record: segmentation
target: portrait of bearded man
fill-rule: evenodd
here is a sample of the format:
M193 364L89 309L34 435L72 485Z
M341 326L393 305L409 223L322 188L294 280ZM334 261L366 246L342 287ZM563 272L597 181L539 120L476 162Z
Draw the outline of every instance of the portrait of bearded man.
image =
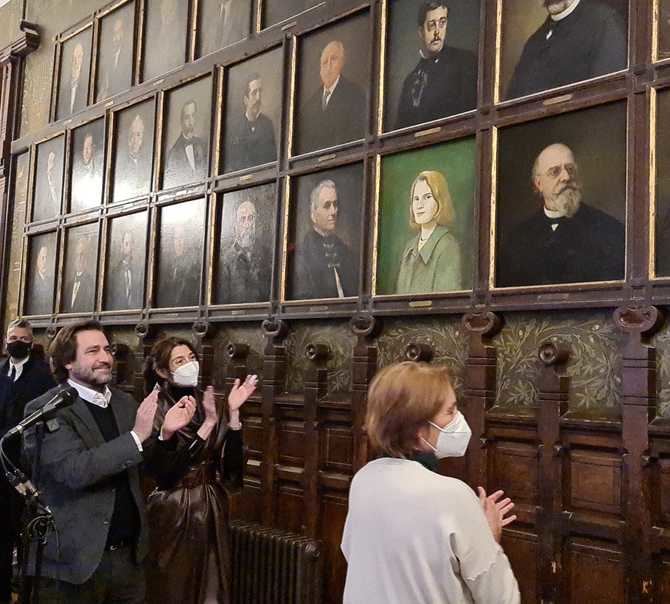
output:
M544 148L536 158L532 170L533 189L541 203L534 213L515 227L510 234L499 241L499 254L496 273L496 287L588 282L623 279L625 264L625 229L623 224L610 214L586 202L578 164L572 149L564 143L553 143Z

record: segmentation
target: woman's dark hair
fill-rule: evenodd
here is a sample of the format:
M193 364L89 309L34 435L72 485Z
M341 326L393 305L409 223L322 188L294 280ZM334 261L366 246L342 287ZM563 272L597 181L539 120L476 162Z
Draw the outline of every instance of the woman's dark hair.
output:
M76 337L79 332L86 331L100 331L105 333L100 323L95 320L86 320L66 325L62 327L49 346L50 361L52 373L58 383L63 383L69 378L69 372L65 366L71 363L76 359L77 345L77 341Z
M164 378L157 373L157 370L162 370L169 373L169 364L172 351L176 346L182 345L188 347L198 359L198 355L191 341L184 338L171 336L162 338L153 345L149 355L145 358L143 374L145 394L149 394L156 384L164 382Z

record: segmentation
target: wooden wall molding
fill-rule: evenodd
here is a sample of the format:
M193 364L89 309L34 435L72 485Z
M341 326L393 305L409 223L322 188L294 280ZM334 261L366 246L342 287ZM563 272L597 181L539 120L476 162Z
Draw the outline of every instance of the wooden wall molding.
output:
M10 175L11 143L18 136L20 120L20 112L23 86L25 57L36 49L40 43L40 35L36 26L26 21L21 21L19 25L21 34L9 45L0 50L0 317L5 317L5 313L9 270L9 248L12 220L12 213L13 204L9 202L13 197L13 180Z

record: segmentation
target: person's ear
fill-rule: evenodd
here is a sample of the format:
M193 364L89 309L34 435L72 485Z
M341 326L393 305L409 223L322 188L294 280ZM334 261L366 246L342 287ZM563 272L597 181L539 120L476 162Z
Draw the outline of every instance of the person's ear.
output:
M166 380L169 379L169 376L167 372L163 369L156 369L156 373L162 378Z
M425 446L425 441L429 441L431 428L430 424L424 421L417 431L416 438L417 444L422 450Z

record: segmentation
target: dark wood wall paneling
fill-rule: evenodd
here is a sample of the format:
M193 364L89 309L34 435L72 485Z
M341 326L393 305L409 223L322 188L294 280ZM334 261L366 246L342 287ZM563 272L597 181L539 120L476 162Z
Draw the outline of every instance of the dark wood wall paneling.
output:
M537 402L523 411L495 406L497 349L495 340L503 325L503 316L490 312L463 315L462 323L469 339L461 406L474 432L465 459L443 461L441 471L490 490L501 488L516 502L517 522L504 530L503 545L519 580L524 602L664 603L670 592L670 422L657 414L656 355L653 338L666 321L658 307L619 307L611 319L623 335L622 405L619 413L599 417L569 404L569 381L565 369L572 351L566 342L552 339L542 343L537 352L539 371ZM326 573L325 603L339 603L347 566L338 548L347 508L347 493L352 476L369 459L363 423L366 390L377 368L378 340L384 333L383 321L363 312L352 319L349 326L356 339L351 351L352 389L346 396L327 395L332 374L325 366L333 350L325 343L308 343L302 352L307 360L303 394L288 393L286 340L292 327L288 322L270 318L261 325L265 337L261 389L243 409L244 432L248 453L243 491L233 496L232 515L292 530L323 541ZM249 346L230 342L225 350L230 360L224 376L213 362L213 342L218 338L216 325L198 325L193 334L203 356L203 381L219 384L222 397L234 380L248 373ZM425 343L409 342L399 360L432 362L435 350ZM140 333L140 350L146 350L160 333L153 329ZM142 376L119 370L130 390Z

